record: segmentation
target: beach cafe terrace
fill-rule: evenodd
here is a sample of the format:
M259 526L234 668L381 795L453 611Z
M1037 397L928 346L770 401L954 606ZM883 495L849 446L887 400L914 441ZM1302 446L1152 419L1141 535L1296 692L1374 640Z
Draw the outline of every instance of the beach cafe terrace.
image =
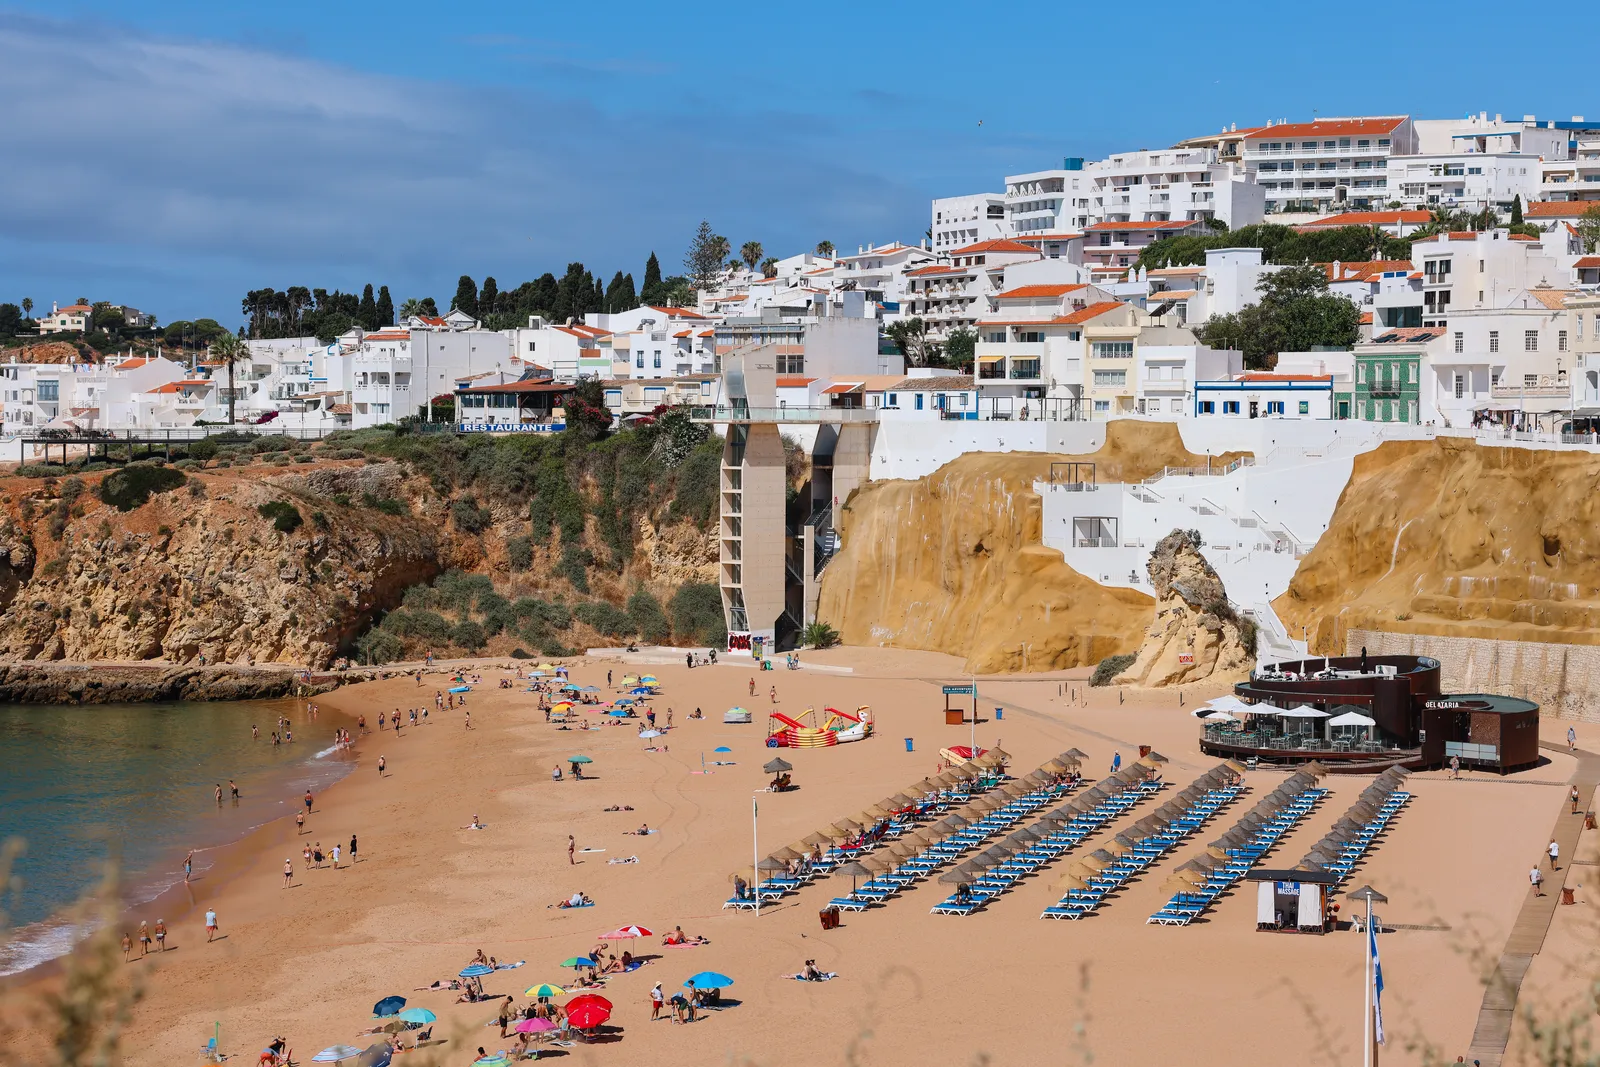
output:
M1441 695L1439 662L1429 657L1364 655L1262 664L1229 695L1209 702L1194 713L1204 721L1201 748L1209 754L1249 761L1290 764L1318 760L1337 772L1374 772L1390 766L1417 768L1442 765L1457 757L1465 765L1502 772L1537 762L1538 705L1514 698L1479 694Z

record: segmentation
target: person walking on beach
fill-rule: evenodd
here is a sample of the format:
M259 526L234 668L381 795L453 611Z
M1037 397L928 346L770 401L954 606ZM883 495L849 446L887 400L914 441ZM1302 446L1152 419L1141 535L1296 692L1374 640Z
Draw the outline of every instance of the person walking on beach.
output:
M308 789L303 799L305 810L308 815L311 813L313 805L313 793Z
M575 865L575 839L573 835L569 835L568 849L569 865Z
M748 695L753 698L756 688L756 684L753 677L748 680Z
M1576 745L1576 735L1574 727L1569 726L1567 733L1567 739L1569 752L1575 751Z
M141 958L147 955L152 940L149 928L148 922L141 920L138 935L138 941L140 946Z
M377 769L381 778L384 775L386 767L386 756L380 755L378 759Z
M608 669L607 674L607 686L610 687L612 686L612 671Z
M234 780L230 779L229 787L232 801L237 803L240 798L239 789Z
M205 925L207 932L207 942L210 943L214 938L218 931L218 923L217 914L214 909L208 909L205 914Z
M692 669L694 664L693 661L693 653L686 653L686 668Z
M1121 762L1120 752L1114 752L1113 759L1111 765L1111 773L1115 774L1120 770Z
M297 835L304 833L305 812L297 812L296 818L297 826Z
M465 723L464 727L467 731L473 729L471 721L471 714L469 710L465 714L464 723Z
M340 846L336 842L331 849L331 854L332 866L334 870L339 870Z
M1459 779L1460 760L1458 755L1452 755L1450 763L1450 779Z
M129 961L133 944L130 935L125 931L121 938L121 946L123 953L125 963Z
M190 881L193 868L193 853L191 849L184 862L184 879L187 884Z
M320 869L325 859L325 855L320 845L320 841L313 843L312 850L312 855L316 868Z
M771 703L776 704L778 701L776 686L773 685L770 690L769 694Z
M287 857L284 862L284 888L288 888L292 882L293 874L292 861Z
M223 794L221 785L218 782L215 787L215 799L218 806L220 807L223 802Z
M352 865L356 862L358 844L356 835L352 834L349 845L349 858Z
M259 730L256 725L252 724L251 728L252 736L253 740L259 740Z
M1547 851L1552 872L1558 870L1559 846L1557 842L1552 839L1548 846Z
M1543 896L1541 885L1542 881L1542 873L1536 864L1529 872L1529 877L1535 896L1539 897Z
M154 935L156 943L160 951L165 952L165 940L167 935L167 931L163 919L158 918L157 922L154 928Z
M650 992L650 998L652 1006L652 1011L651 1022L658 1021L664 1004L664 996L661 983L657 982Z

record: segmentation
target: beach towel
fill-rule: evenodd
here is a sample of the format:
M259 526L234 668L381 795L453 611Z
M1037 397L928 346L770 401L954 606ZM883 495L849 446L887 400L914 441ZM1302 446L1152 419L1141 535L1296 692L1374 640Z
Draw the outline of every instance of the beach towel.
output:
M585 908L594 906L594 902L590 901L585 903L577 905L563 904L557 904L547 905L547 909L558 908L561 910L574 910L580 908Z
M627 965L624 969L624 973L630 973L637 970L651 961L645 960L640 960L636 959Z
M824 972L818 978L812 979L806 979L802 973L780 975L780 978L789 979L805 982L806 981L827 981L838 977L837 972Z
M609 865L628 864L634 864L639 862L637 855L626 857L611 858L607 861Z
M653 829L641 831L625 831L626 834L634 836L646 836L655 834L659 832L659 830Z
M607 851L603 848L586 847L578 850L579 853L599 853Z
M684 943L664 943L663 947L678 949L684 949L701 947L710 942L686 942Z
M520 968L525 965L525 959L511 963L501 963L496 966L496 970L507 970Z

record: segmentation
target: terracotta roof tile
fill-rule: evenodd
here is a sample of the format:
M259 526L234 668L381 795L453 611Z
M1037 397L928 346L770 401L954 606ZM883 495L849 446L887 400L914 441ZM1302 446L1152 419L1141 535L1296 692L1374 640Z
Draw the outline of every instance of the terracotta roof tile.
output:
M1534 218L1581 218L1589 209L1600 208L1600 201L1532 201L1525 207L1525 217Z
M1379 136L1391 133L1405 121L1405 116L1317 120L1307 123L1290 123L1254 129L1247 136L1248 140L1257 140L1287 138L1341 136Z
M1037 254L1038 250L1015 240L1005 239L997 239L977 243L953 250L947 254L954 256L959 256L991 252L1005 252Z
M1408 211L1402 210L1349 212L1314 220L1305 224L1300 228L1325 228L1358 225L1362 226L1379 225L1425 225L1432 217L1430 212L1422 210Z
M995 299L1029 299L1049 297L1058 297L1087 287L1083 284L1037 284L1022 286L995 294Z

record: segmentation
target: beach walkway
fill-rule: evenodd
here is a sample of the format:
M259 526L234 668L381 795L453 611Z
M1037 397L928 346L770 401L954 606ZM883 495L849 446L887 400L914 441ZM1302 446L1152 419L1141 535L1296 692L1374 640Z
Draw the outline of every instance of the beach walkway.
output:
M1483 1067L1501 1067L1511 1034L1520 987L1534 956L1540 952L1560 898L1561 884L1552 879L1548 892L1541 896L1528 895L1514 922L1493 974L1486 986L1467 1058L1479 1061ZM1578 749L1573 753L1579 762L1569 782L1578 786L1585 803L1579 807L1585 811L1593 808L1596 787L1600 784L1600 754ZM1562 809L1549 836L1560 845L1560 854L1570 866L1584 822L1583 814L1573 815ZM1542 741L1540 747L1549 751L1566 752L1566 746Z

